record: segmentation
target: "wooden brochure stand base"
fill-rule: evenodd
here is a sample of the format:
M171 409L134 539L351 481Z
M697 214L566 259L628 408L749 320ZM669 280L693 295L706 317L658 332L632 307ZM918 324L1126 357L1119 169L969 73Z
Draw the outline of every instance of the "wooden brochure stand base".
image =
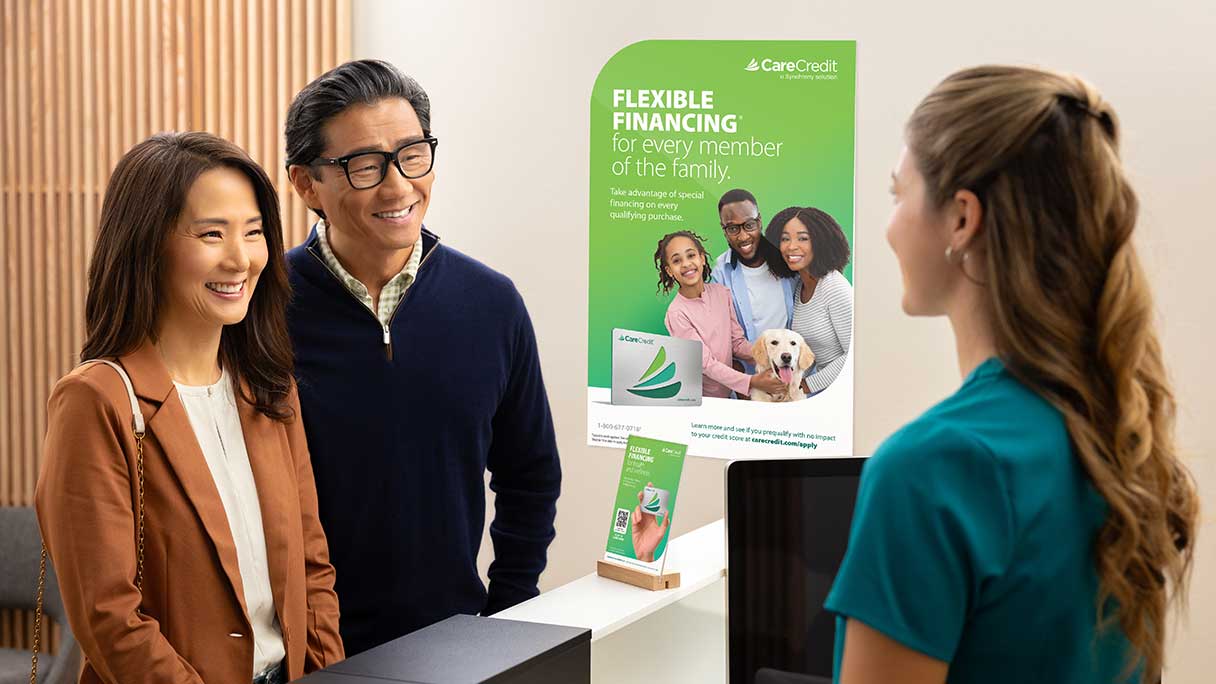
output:
M676 572L665 573L661 575L655 575L602 560L598 560L597 565L597 574L603 577L653 591L678 588L680 584L680 574Z

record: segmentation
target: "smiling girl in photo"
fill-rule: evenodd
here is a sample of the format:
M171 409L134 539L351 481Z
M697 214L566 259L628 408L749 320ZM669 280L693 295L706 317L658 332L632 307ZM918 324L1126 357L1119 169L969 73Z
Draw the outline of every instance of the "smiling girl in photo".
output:
M664 235L659 241L653 258L659 274L658 287L665 294L678 287L677 293L668 308L665 319L666 328L672 336L700 341L702 345L703 397L730 398L732 391L746 397L752 388L775 394L785 389L785 384L771 371L750 375L731 368L732 356L752 361L750 346L736 317L729 290L723 285L708 282L711 271L702 238L694 232L682 230Z

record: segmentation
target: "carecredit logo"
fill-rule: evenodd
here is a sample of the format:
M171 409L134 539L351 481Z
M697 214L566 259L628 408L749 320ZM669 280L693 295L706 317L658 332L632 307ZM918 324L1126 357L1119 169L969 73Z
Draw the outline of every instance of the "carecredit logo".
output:
M670 398L679 393L682 383L678 381L672 381L676 372L675 362L668 363L665 348L661 346L650 365L640 377L633 387L627 389L628 392L637 396L654 399L663 399Z
M643 507L646 512L655 513L660 512L661 505L660 498L657 492L652 494L651 499L645 503Z
M770 58L759 60L752 58L748 64L744 67L745 71L752 72L758 71L784 73L838 73L838 61L834 59L814 60L803 59L791 60L777 60Z

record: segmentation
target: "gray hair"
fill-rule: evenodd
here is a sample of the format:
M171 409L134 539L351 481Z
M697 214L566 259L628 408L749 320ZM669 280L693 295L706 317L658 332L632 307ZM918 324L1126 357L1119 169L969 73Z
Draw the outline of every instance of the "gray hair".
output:
M357 60L342 64L321 75L306 86L297 94L288 110L285 125L286 165L307 165L320 156L325 146L323 127L331 119L355 104L373 104L387 98L403 98L410 104L420 121L424 136L430 136L430 103L427 94L414 79L401 73L395 66L383 60Z

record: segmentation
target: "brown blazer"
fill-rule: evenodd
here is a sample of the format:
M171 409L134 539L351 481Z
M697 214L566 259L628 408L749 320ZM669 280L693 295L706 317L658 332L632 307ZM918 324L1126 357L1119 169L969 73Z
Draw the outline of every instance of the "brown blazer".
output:
M136 588L136 449L129 398L118 372L102 363L76 369L57 383L48 402L48 424L43 463L35 498L40 527L58 578L71 629L86 655L81 683L129 684L139 682L231 684L252 681L253 643L235 547L222 502L183 406L158 352L148 343L118 360L130 377L148 428L144 442L145 544L142 595ZM287 424L268 419L238 397L239 413L262 513L272 591L284 640L288 680L343 659L338 604L326 540L318 518L316 490L294 387L289 402L297 417Z

